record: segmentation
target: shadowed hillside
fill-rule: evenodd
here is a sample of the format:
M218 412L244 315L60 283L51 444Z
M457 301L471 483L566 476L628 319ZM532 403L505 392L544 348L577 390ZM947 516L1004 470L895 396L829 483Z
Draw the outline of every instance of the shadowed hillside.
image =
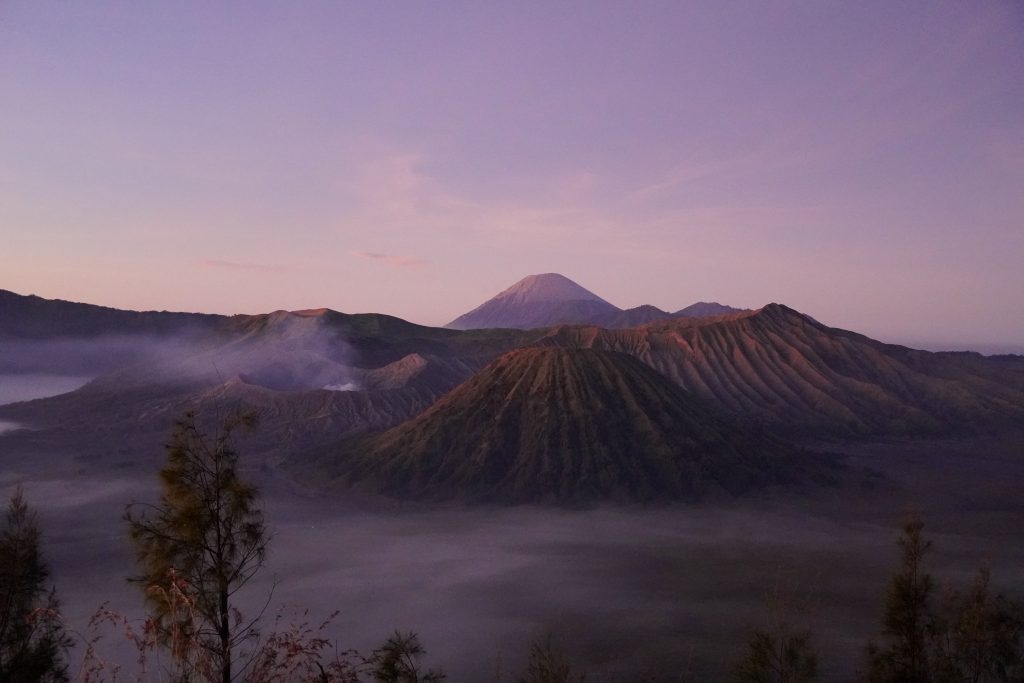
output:
M27 296L0 289L0 337L27 338L35 339L52 337L85 338L106 335L153 335L178 334L185 330L207 330L224 320L224 316L209 314L150 311L140 312L61 300L51 300L32 295Z
M691 499L712 490L740 493L759 486L797 480L814 469L807 458L730 423L663 376L626 354L580 349L533 349L518 350L504 355L414 419L380 435L349 444L345 449L350 457L325 456L321 465L343 481L369 480L368 488L398 497L457 498L515 501L539 500L582 501L603 498L642 500L658 498Z
M208 334L225 320L224 316L203 314L156 311L139 312L60 300L51 300L0 290L0 373L57 373L93 375L149 359L157 352L184 341L198 339Z
M389 428L416 414L501 353L538 338L544 331L478 330L464 332L419 326L391 316L372 314L351 315L320 309L226 318L204 335L160 345L138 343L141 360L126 358L82 388L69 393L28 402L0 406L3 416L40 432L21 437L74 442L86 450L102 452L124 448L124 442L149 443L186 410L256 410L263 418L259 449L284 452L332 442L350 434Z

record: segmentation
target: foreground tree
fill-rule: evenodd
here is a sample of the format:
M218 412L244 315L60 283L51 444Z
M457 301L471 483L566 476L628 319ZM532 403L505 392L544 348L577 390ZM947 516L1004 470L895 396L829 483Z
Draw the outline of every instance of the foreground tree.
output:
M425 653L417 634L396 631L381 647L376 650L368 661L372 678L379 683L438 683L447 677L443 672L431 670L423 672L420 668L420 660Z
M922 535L924 525L919 515L912 513L905 520L902 533L898 541L902 554L901 566L891 580L885 607L883 636L884 645L869 644L867 654L867 678L872 683L927 683L931 680L929 668L929 604L934 582L923 566L923 560L931 545Z
M585 679L585 675L574 674L571 666L563 651L555 645L550 634L532 643L526 670L521 678L519 683L582 683Z
M71 644L64 632L58 611L59 605L53 588L48 586L50 571L40 549L41 535L36 514L29 510L20 487L11 498L3 527L0 531L0 680L9 683L59 682L69 680L63 651Z
M735 678L739 683L809 683L817 679L817 658L811 646L809 632L772 632L759 630L752 634L748 642L748 653L737 667Z
M238 416L223 421L211 437L199 428L195 414L189 412L177 424L167 448L167 463L159 474L162 493L157 505L130 505L125 512L141 573L135 580L142 585L158 637L178 662L190 668L184 675L197 675L206 680L227 683L242 677L244 667L236 666L241 644L255 637L255 619L246 623L235 605L235 596L264 565L268 539L256 488L238 477L238 453L231 438L236 428L254 423L252 415ZM187 609L171 608L166 596L171 589L187 597Z
M746 653L735 668L734 679L740 683L809 683L817 679L818 658L813 646L810 628L806 626L806 620L813 609L811 599L794 584L788 586L781 576L765 598L768 620L763 627L753 630L748 639Z
M964 592L953 590L947 592L931 624L934 680L942 683L1024 681L1024 607L1000 594L992 594L990 571L982 569L970 589Z

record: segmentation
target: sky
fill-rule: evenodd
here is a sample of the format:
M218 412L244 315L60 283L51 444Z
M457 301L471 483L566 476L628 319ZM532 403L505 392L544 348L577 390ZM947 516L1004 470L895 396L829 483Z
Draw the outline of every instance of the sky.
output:
M126 308L244 313L320 307L395 315L422 324L444 324L530 273L560 272L622 308L648 303L671 311L703 299L749 308L780 301L824 322L886 340L932 346L1024 344L1024 5L1019 2L652 2L78 2L0 0L0 289Z

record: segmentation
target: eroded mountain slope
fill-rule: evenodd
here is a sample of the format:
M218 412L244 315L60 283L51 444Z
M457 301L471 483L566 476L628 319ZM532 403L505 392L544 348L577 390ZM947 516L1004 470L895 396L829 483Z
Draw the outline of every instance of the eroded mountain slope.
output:
M655 371L627 354L589 349L533 348L506 353L417 417L382 434L350 442L313 464L313 472L328 473L340 482L359 483L373 491L404 498L459 498L513 501L539 500L582 501L604 498L643 500L655 498L693 499L709 491L740 493L768 484L797 481L820 466L811 458L727 419ZM309 472L310 462L299 466Z

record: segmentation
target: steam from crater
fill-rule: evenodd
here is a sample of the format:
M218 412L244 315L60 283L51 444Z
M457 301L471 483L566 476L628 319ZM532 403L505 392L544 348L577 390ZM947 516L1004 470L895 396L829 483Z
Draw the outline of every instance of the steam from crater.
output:
M361 385L355 381L349 381L344 383L328 384L322 387L324 390L345 392L354 391L361 391L362 389Z

